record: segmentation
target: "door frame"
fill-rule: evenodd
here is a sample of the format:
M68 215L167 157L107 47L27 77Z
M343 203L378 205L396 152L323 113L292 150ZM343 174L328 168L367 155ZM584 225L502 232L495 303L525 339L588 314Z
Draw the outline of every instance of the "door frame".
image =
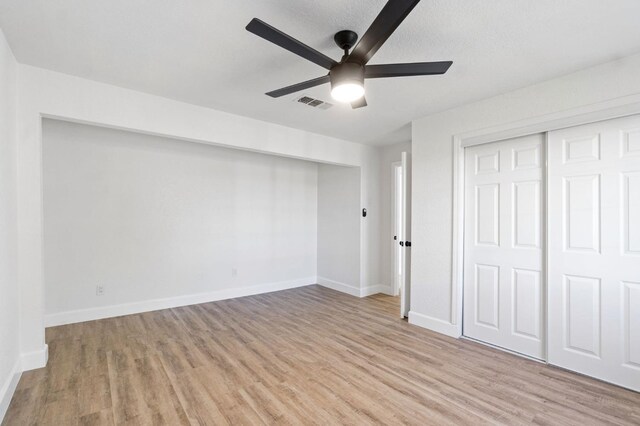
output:
M402 161L396 161L391 163L391 182L393 187L391 192L392 196L392 204L391 225L392 233L399 238L392 240L392 284L392 293L395 297L400 295L400 280L401 278L397 271L399 267L398 260L396 254L396 250L402 253L398 248L398 240L401 236L397 233L396 224L398 220L397 213L398 194L397 187L398 169L402 168Z
M633 115L640 114L640 95L631 95L585 106L539 116L532 118L472 131L454 134L452 138L453 164L452 249L450 326L441 327L441 331L453 337L463 337L463 308L464 250L464 223L465 147L490 143L537 133L547 133L554 130ZM543 234L545 247L544 261L545 269L548 263L548 254L547 247L548 233L545 229ZM545 135L545 190L548 194L546 171L547 165L548 140ZM548 269L545 273L545 283L548 283ZM548 224L548 211L545 211L545 219ZM545 198L544 202L545 210L547 201ZM545 300L545 317L547 304Z

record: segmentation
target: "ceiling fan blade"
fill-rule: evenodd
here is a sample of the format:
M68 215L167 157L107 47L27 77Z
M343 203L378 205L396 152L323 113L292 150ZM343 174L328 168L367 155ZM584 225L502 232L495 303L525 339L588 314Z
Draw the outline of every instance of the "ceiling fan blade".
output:
M350 54L348 61L366 64L377 51L385 42L417 4L421 0L389 0Z
M246 29L262 38L275 44L324 68L329 69L338 64L336 61L295 39L275 28L254 17L246 27Z
M451 61L442 61L440 62L401 63L394 64L367 65L365 68L365 78L375 78L398 77L413 76L445 74L453 62Z
M330 80L329 74L325 76L319 77L314 79L299 83L279 89L266 93L266 95L276 98L293 93L323 84L328 83Z
M353 109L355 109L367 106L366 98L363 96L361 98L351 103L352 110Z

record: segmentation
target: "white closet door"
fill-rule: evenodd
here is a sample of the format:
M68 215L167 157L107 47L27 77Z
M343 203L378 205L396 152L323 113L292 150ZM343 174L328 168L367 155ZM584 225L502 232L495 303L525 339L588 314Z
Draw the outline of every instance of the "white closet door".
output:
M640 391L640 116L634 116L550 132L548 136L549 158L549 354L550 363Z
M464 249L464 312L463 329L466 336L540 359L545 358L544 337L544 275L543 265L544 135L533 135L506 141L465 148L465 210Z

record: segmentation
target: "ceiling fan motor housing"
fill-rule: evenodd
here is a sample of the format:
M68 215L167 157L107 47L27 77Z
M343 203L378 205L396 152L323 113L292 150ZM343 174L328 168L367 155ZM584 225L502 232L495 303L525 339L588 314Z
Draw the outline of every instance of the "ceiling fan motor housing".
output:
M358 38L358 34L353 31L349 30L344 30L337 32L334 36L334 40L337 45L343 50L347 51L351 49L355 44Z
M355 83L360 85L364 85L364 66L358 63L350 62L346 62L337 65L332 68L330 72L330 77L331 87L333 88L337 85L349 83Z

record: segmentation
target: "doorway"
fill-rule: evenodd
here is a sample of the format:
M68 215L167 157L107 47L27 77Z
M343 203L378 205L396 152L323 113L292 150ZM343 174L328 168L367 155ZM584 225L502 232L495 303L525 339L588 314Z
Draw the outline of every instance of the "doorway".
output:
M394 232L393 241L393 287L394 295L400 295L400 318L408 317L410 309L410 294L411 234L411 169L410 154L406 152L401 152L401 161L392 163L393 205L393 221L392 228Z

